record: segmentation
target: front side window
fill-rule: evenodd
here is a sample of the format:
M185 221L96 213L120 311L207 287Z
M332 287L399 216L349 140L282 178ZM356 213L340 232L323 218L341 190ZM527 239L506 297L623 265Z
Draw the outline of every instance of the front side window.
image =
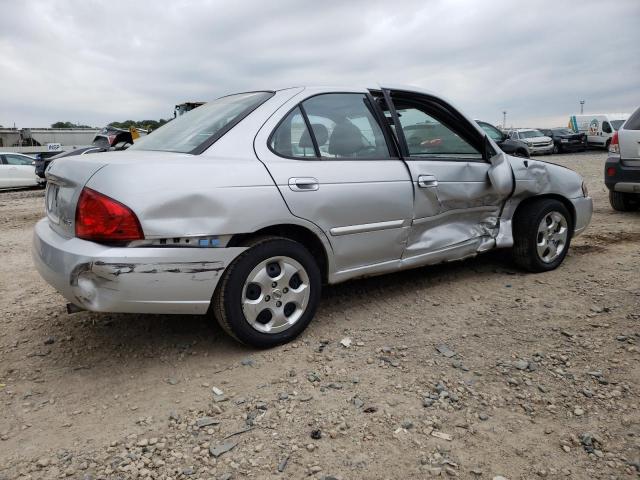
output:
M603 132L607 133L611 133L612 131L611 126L608 121L607 123L606 120L604 123L603 121L602 128Z
M410 156L415 157L445 158L450 157L472 159L482 159L482 153L466 141L450 128L425 112L419 106L397 105L397 111L402 129L406 140Z
M139 139L131 146L129 150L141 150L164 151L187 153L199 153L198 150L207 147L252 111L273 96L273 92L252 92L227 96L217 99L191 111L167 123L150 134Z
M383 132L377 121L366 95L346 93L316 95L301 103L302 108L297 107L287 115L272 134L270 142L271 149L280 156L302 158L310 156L327 159L380 159L389 158L390 154ZM311 129L311 137L306 126L307 122Z

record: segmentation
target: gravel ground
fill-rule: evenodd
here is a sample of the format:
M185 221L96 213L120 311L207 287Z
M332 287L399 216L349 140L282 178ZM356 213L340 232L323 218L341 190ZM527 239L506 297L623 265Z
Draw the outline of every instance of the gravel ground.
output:
M602 179L604 152L547 157L583 173L595 202L594 220L586 233L576 239L562 267L546 274L523 274L512 266L507 251L497 251L470 260L327 287L316 319L297 342L267 351L254 351L229 340L217 325L202 317L65 313L65 301L35 273L29 253L32 227L43 211L43 191L0 192L0 303L0 478L79 478L236 479L247 478L384 479L445 477L526 479L539 478L606 479L637 478L640 470L640 351L640 213L616 213L610 208Z

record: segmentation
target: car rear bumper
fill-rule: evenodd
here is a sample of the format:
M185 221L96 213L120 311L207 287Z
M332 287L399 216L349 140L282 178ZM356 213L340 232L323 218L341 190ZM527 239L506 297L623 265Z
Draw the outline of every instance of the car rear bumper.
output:
M593 210L593 202L591 197L580 197L569 200L572 202L576 214L573 237L582 233L587 227L591 221Z
M64 238L50 228L47 219L42 219L35 226L32 253L35 265L41 276L70 302L84 309L102 312L198 314L206 313L216 286L225 268L246 248L134 248L105 246L75 238Z
M615 155L608 158L605 164L604 174L605 184L609 190L614 191L628 193L636 193L640 194L640 166L636 166L624 165L619 156ZM608 173L614 173L611 175Z

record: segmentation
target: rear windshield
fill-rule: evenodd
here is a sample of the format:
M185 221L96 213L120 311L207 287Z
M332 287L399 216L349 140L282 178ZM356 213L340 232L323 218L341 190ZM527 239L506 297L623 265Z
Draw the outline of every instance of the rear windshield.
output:
M553 132L558 135L573 135L576 133L572 131L567 129L553 129Z
M191 111L169 122L148 135L137 140L128 150L140 150L167 151L185 153L199 153L209 146L252 111L272 96L273 92L252 92L227 96L217 99Z

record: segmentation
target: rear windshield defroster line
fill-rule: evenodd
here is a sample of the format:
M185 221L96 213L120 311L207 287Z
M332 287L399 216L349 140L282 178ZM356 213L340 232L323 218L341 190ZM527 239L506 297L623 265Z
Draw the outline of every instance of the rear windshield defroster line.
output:
M203 152L245 118L274 95L274 91L256 91L237 94L221 97L189 112L169 122L150 134L138 140L129 150L167 151L180 153L199 154Z

